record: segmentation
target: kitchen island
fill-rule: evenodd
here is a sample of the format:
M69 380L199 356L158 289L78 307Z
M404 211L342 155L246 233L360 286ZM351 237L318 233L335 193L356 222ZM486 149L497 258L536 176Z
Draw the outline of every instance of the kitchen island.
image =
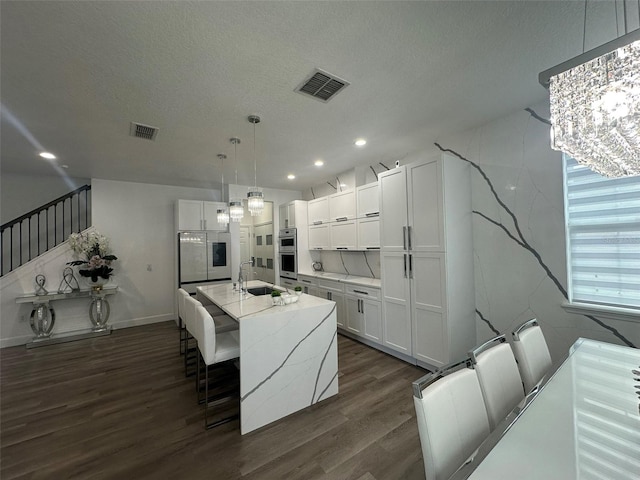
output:
M241 294L233 289L233 284L218 284L197 287L197 298L205 303L214 303L239 323L240 353L240 418L241 434L245 434L338 393L337 328L336 308L334 302L305 294L301 295L296 303L273 307L271 295ZM274 286L260 281L248 281L248 289ZM279 291L287 289L275 286Z

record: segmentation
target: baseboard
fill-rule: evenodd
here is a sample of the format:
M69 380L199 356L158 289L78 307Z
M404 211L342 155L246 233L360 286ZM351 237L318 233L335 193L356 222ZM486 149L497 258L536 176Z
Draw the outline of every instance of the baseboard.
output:
M337 332L342 335L369 346L389 355L411 364L413 365L417 365L417 360L414 358L396 351L385 346L377 343L366 338L361 337L345 330L339 328Z
M170 321L170 320L175 322L175 314L169 313L171 314L166 314L144 317L116 322L109 322L113 329L119 329L145 325Z
M8 338L0 339L0 348L14 347L15 346L25 345L33 340L33 335L21 335L23 336L12 337Z
M133 319L113 323L109 322L109 324L114 330L139 326L170 321L175 321L175 314L161 314L163 315L158 315ZM33 335L23 335L9 338L0 339L0 349L3 348L25 345L33 340ZM72 332L62 332L65 333L74 333Z

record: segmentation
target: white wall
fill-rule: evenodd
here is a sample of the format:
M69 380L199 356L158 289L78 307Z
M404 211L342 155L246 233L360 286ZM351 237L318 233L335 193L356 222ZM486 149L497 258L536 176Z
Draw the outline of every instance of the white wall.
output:
M63 175L39 176L31 176L8 173L1 173L0 178L0 225L8 222L20 216L84 185L91 183L89 179L67 177Z
M174 298L177 286L175 271L176 256L175 201L181 199L220 201L220 191L214 190L92 179L93 208L93 224L103 234L110 238L113 252L119 259L114 263L115 275L113 281L119 286L120 292L113 297L110 322L115 327L156 322L175 318Z
M514 236L529 245L530 251L519 245L498 226L475 214L473 220L475 288L477 314L477 338L479 343L495 335L494 329L502 333L509 333L516 326L528 319L536 317L540 322L555 361L565 354L570 346L579 336L620 344L624 342L612 332L583 315L568 314L560 305L566 300L553 278L565 289L567 284L563 195L563 179L561 153L550 149L549 126L522 110L478 128L444 138L439 141L442 147L451 149L478 165L492 184L498 197L507 206L502 208L478 169L471 168L472 208L501 224ZM636 345L640 347L640 328L634 323L597 317L605 324ZM549 118L548 101L532 107L542 117ZM517 231L514 217L522 233L522 239ZM541 257L539 262L533 252ZM550 269L548 274L542 265ZM481 320L480 313L487 321Z

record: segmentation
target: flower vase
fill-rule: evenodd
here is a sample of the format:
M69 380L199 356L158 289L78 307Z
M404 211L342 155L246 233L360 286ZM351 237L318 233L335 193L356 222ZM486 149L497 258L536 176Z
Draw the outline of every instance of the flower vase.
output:
M101 290L110 280L110 278L106 279L101 277L98 277L94 282L91 277L83 277L88 286L93 290Z

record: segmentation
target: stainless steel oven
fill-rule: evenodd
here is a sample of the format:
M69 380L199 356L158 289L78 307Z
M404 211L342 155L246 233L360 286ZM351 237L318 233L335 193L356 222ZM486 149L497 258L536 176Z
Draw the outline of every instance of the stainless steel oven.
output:
M280 276L286 278L293 279L297 279L297 244L296 240L297 234L295 227L288 229L281 229L279 233L279 246L280 268Z

